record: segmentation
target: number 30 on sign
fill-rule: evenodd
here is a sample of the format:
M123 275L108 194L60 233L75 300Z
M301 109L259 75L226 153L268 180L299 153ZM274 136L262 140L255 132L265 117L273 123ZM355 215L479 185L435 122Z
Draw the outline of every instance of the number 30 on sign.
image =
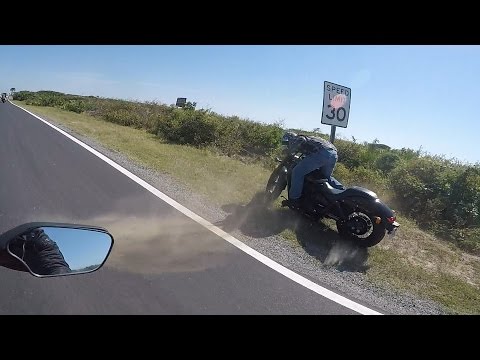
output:
M351 100L351 89L340 85L325 81L324 84L324 92L322 116L321 124L332 125L345 128L347 127Z

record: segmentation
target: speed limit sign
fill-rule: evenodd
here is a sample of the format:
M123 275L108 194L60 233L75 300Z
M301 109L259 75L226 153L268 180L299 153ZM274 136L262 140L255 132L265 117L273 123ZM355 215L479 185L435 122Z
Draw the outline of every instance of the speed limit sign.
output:
M345 128L347 127L350 108L351 96L351 89L340 85L325 81L324 84L324 92L323 107L321 123L323 124L336 126Z

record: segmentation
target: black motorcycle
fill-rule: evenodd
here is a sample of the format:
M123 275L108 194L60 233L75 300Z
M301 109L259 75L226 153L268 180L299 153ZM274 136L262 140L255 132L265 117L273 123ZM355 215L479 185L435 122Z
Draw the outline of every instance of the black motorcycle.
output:
M381 202L377 195L368 189L356 186L346 188L336 179L332 176L330 180L324 178L319 170L315 170L306 176L299 208L292 209L298 211L312 220L317 221L323 218L329 218L335 220L339 234L346 239L354 240L357 245L363 247L371 247L379 243L384 237L386 233L394 235L400 225L396 220L395 214L388 206ZM304 157L303 153L285 157L285 160L275 159L280 163L272 173L266 186L265 201L267 205L271 205L280 195L285 188L290 189L292 168Z

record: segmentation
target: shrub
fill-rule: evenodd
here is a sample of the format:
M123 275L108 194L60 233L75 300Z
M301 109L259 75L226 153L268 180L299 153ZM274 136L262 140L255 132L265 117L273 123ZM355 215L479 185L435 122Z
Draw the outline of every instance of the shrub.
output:
M388 174L389 173L396 167L400 160L400 156L395 153L388 151L389 152L384 152L376 159L375 163L375 167L384 174Z
M216 129L215 120L210 116L207 113L193 110L176 109L163 120L159 122L157 130L159 135L169 141L181 144L187 144L197 146L205 146L211 144L215 141Z
M366 151L363 145L343 140L338 140L334 142L338 152L338 162L344 164L347 168L352 169L361 165L362 165L362 153Z
M458 175L458 169L449 165L446 161L429 157L422 157L410 160L409 162L403 161L390 175L390 183L396 197L401 205L403 211L411 216L423 219L419 222L427 225L432 224L439 220L445 220L452 225L451 217L447 216L447 210L451 203L452 185Z

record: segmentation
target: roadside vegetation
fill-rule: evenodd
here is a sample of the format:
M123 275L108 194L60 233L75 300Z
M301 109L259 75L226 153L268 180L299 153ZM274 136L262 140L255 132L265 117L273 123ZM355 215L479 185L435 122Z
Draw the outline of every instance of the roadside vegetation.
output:
M471 165L410 149L391 149L375 140L370 143L359 143L355 140L337 139L335 143L339 151L339 160L334 175L346 185L363 185L375 191L388 204L397 210L402 227L395 241L383 241L378 247L370 249L367 277L374 281L409 290L440 302L454 313L480 313L480 280L478 255L480 255L480 164ZM22 91L14 93L14 100L31 111L59 122L79 133L98 140L111 149L123 152L134 160L174 176L220 205L235 202L248 202L256 192L262 190L274 164L273 158L280 152L280 138L285 130L281 124L264 124L233 116L227 117L206 109L195 109L195 103L189 103L183 108L152 102L141 102L72 95L49 91L30 92ZM325 137L329 137L317 131L298 131ZM285 230L284 236L291 239L296 235ZM417 278L421 284L413 282Z

